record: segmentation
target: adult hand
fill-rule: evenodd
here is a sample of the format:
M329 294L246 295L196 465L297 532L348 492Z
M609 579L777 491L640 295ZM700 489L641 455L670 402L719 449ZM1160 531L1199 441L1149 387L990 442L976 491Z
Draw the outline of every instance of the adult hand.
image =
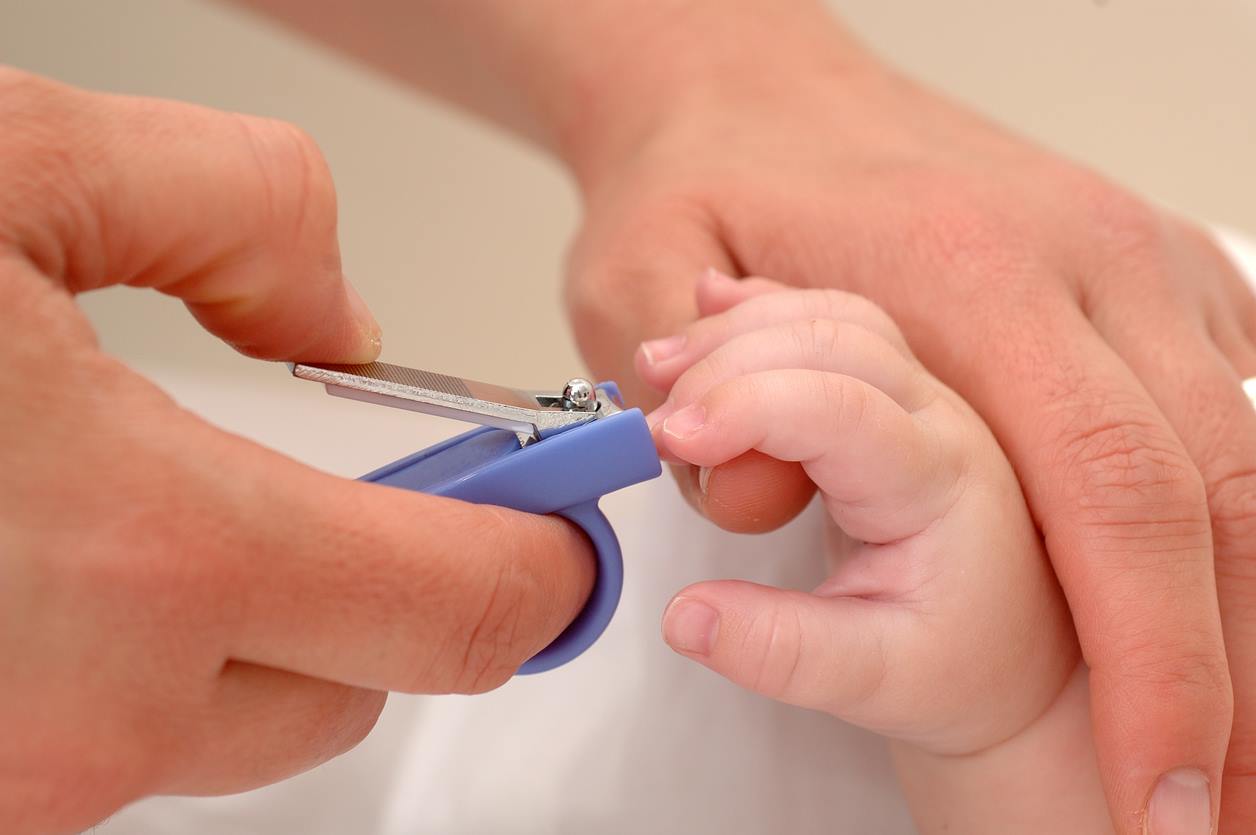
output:
M640 378L660 392L718 335L692 326L694 283L708 266L803 285L840 287L869 296L892 313L923 362L981 411L1014 462L1073 612L1092 680L1096 744L1113 819L1120 833L1163 832L1207 832L1224 788L1222 832L1256 832L1256 416L1239 382L1256 371L1256 303L1240 278L1205 234L1079 167L1031 146L883 68L809 4L787 4L765 19L740 4L726 13L681 15L643 35L567 128L562 142L583 187L588 214L570 266L569 301L581 345L598 374L629 380L636 343L654 337L635 358ZM681 475L693 503L716 522L736 530L769 528L792 516L810 494L799 467L746 458L712 472ZM784 670L806 647L777 644L728 654L744 680L758 664ZM774 636L767 607L739 617L759 616ZM1238 709L1231 732L1232 678ZM847 349L839 331L829 350Z
M78 831L144 793L234 793L310 767L354 745L369 731L389 690L478 692L497 685L560 632L582 605L595 573L582 536L564 522L333 478L209 426L100 350L72 295L116 282L151 287L182 298L205 327L254 357L366 362L378 354L378 328L340 273L333 184L313 142L288 125L167 102L88 94L7 69L0 72L0 437L0 752L0 829L6 832Z

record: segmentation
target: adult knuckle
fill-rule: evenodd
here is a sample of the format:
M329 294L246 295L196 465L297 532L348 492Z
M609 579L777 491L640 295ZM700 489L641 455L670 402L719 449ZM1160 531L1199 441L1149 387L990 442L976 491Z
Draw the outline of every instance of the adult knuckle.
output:
M91 117L92 108L83 105L90 95L39 76L7 69L0 77L0 122L6 127L0 133L0 242L16 248L47 274L62 279L65 270L67 239L99 241L94 180L90 173L106 149L102 132ZM97 244L83 246L84 251L95 251Z
M1160 252L1165 242L1166 224L1164 216L1133 194L1112 184L1098 174L1076 170L1062 183L1073 197L1074 204L1078 209L1078 216L1085 224L1091 239L1109 259L1118 260Z
M1031 235L1025 231L1023 222L1019 223L989 197L979 193L966 193L963 184L955 184L956 194L936 202L913 217L911 241L917 261L934 267L946 286L964 286L970 295L973 287L1005 288L1009 281L1026 273L1026 263L1033 260L1032 249L1028 244Z
M1079 303L1090 316L1101 310L1121 308L1131 293L1144 297L1177 293L1173 270L1167 268L1172 262L1179 232L1170 217L1129 192L1112 184L1097 174L1087 172L1073 175L1067 180L1076 210L1070 220L1082 266L1075 271L1085 278L1074 282Z
M244 134L255 164L255 173L263 195L263 204L271 221L283 229L286 225L293 239L302 239L308 236L325 236L334 233L337 214L336 194L330 170L317 143L311 135L297 126L284 121L247 116L236 116Z
M1107 512L1123 509L1156 509L1159 518L1207 520L1207 503L1202 477L1187 454L1170 434L1149 419L1126 415L1116 416L1113 409L1099 408L1095 419L1067 429L1060 445L1062 463L1076 494L1073 498L1083 510L1090 511L1097 521L1123 522L1129 519L1109 517Z
M1256 468L1248 468L1230 472L1211 480L1207 486L1209 511L1211 516L1213 533L1218 550L1223 551L1234 546L1248 545L1256 540Z
M483 693L502 685L511 677L523 659L519 658L516 647L519 627L519 599L507 590L510 584L508 580L496 583L493 591L477 610L470 633L466 636L458 680L454 689L461 693Z
M1140 642L1134 642L1122 652L1122 676L1142 686L1164 691L1167 697L1180 698L1183 691L1189 691L1192 704L1208 710L1210 716L1229 716L1233 709L1233 685L1224 650L1219 641L1202 638L1196 641L1182 641L1177 645L1167 643L1163 631L1156 629L1146 629Z
M491 578L480 582L477 598L466 607L469 615L457 642L460 654L452 690L462 693L483 693L500 686L510 679L524 660L532 630L525 628L543 613L537 603L541 597L537 579L526 567L526 561L513 558L518 543L509 521L494 509L486 519L482 533L499 545L493 550L504 556L492 570Z

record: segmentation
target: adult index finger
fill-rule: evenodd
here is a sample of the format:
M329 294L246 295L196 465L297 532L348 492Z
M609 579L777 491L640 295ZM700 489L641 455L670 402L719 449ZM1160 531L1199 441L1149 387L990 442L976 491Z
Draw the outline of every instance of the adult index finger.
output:
M238 615L224 646L230 658L367 688L429 693L483 691L501 685L526 660L550 643L578 615L592 587L596 569L589 544L580 531L563 520L327 476L242 440L210 430L194 449L232 472L232 478L205 485L205 529L210 530L207 559L225 560L235 579L231 607Z
M1222 768L1232 715L1232 693L1219 616L1207 502L1202 478L1184 447L1137 378L1070 301L1054 305L1036 304L1033 317L1016 319L1019 339L1006 338L990 326L951 330L950 369L938 369L987 419L1015 465L1071 608L1086 661L1090 664L1096 746L1110 807L1119 833L1141 833L1148 806L1158 786L1216 817Z
M244 353L258 357L366 363L379 353L379 328L341 272L336 232L336 199L330 173L312 139L290 124L163 100L89 93L21 72L0 69L0 245L18 251L50 278L74 292L120 283L153 287L183 300L202 324Z

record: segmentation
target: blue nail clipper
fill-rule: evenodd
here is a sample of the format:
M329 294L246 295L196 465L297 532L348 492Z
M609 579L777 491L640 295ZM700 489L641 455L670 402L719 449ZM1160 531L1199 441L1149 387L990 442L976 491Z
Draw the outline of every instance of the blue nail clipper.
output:
M520 667L519 674L541 673L570 661L593 644L609 624L619 601L623 580L622 552L613 530L597 504L604 494L659 476L662 469L646 422L640 409L624 409L617 385L608 382L597 385L576 377L559 393L524 391L378 362L361 365L291 365L295 377L323 383L332 395L478 423L481 427L401 459L363 476L360 480L473 502L499 505L530 513L560 515L582 528L595 547L599 574L584 609L560 636Z

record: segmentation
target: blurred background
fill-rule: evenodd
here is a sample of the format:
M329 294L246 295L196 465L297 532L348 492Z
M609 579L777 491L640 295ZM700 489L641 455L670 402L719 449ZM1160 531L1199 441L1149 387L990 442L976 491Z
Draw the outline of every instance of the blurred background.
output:
M323 147L339 187L344 267L376 312L384 328L386 356L397 362L530 387L555 386L581 367L558 302L565 245L578 220L577 197L560 168L532 150L244 11L197 0L0 0L0 61L93 89L167 97L290 120L310 132ZM1256 232L1256 3L1246 0L1183 3L1178 0L953 0L941 4L904 0L836 0L831 4L862 36L898 65L1023 132L1108 173L1119 181L1199 219ZM273 369L241 359L199 331L177 303L150 293L116 288L83 298L108 347L136 366L282 387Z

